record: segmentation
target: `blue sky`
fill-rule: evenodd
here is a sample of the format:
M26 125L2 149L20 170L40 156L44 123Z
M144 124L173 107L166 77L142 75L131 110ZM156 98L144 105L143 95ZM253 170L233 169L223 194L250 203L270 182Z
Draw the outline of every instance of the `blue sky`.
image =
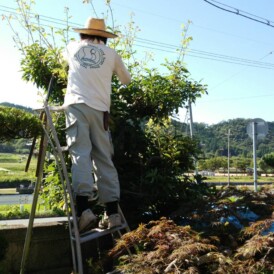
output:
M201 0L112 0L111 5L114 15L115 25L124 25L128 23L133 12L136 25L140 27L140 31L137 36L136 49L139 53L152 52L155 60L154 66L158 66L166 58L171 60L177 57L174 49L180 46L182 25L191 20L187 35L194 39L189 46L189 51L184 60L192 78L208 86L208 94L199 99L193 107L193 122L203 122L209 124L213 124L226 120L237 118L261 118L267 121L274 121L273 103L274 99L274 27L269 26L217 8ZM22 82L20 72L20 54L14 46L9 28L3 20L0 24L1 37L0 54L2 66L0 67L1 83L0 102L9 102L34 107L39 105L36 89L30 84ZM64 19L64 7L69 7L72 25L78 27L84 24L89 16L96 17L90 4L83 4L81 0L36 0L35 13L53 18ZM210 2L227 9L236 8L241 13L260 20L268 19L274 26L274 1L266 0L210 0ZM108 9L102 0L93 0L92 2L98 17L102 17L108 13ZM16 0L0 0L0 14L6 14L7 7L16 8ZM185 109L181 109L179 119L185 122L187 117ZM144 42L143 39L153 41L154 45Z

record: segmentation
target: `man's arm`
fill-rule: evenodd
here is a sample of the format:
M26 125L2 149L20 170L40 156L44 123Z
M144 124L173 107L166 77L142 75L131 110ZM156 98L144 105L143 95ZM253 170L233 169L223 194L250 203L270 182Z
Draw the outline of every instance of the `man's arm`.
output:
M115 61L115 68L114 72L118 77L122 84L128 85L131 81L131 77L130 74L124 64L120 56L117 53Z

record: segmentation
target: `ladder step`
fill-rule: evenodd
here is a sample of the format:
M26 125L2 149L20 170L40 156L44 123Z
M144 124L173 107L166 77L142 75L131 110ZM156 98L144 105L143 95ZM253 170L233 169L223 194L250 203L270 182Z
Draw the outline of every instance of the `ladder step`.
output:
M63 153L69 151L69 150L68 146L60 146L60 151ZM59 152L57 147L55 145L54 149L57 154L57 156Z
M61 112L65 110L67 108L63 105L59 106L49 106L49 110L55 112Z
M62 146L61 148L62 152L66 152L70 150L69 149L68 146Z
M77 218L74 206L73 191L71 187L70 178L68 173L64 156L64 152L68 151L68 146L61 146L52 118L52 112L60 112L65 110L66 106L48 106L47 101L43 108L36 109L35 111L40 112L40 118L41 114L46 114L43 116L47 118L45 123L41 118L45 139L44 137L44 142L40 149L41 158L44 162L47 150L46 149L48 144L51 146L52 152L56 162L59 174L59 178L62 183L64 193L66 209L71 209L71 211L67 210L69 226L70 240L72 254L73 268L73 273L84 274L81 244L90 241L97 239L97 238L111 234L114 238L114 233L117 233L121 237L126 232L130 231L129 227L120 207L118 209L120 216L121 214L122 225L111 229L103 229L95 228L81 235L79 235L77 230L76 237L73 233L73 224L77 225ZM29 249L31 236L31 232L33 225L34 215L36 207L35 203L34 209L30 218L24 249L24 253L22 257L21 268L21 274L24 274L24 271ZM38 171L39 172L37 182L42 183L43 175L43 165L40 164ZM98 191L96 187L93 190L94 194L93 201L98 200ZM36 203L38 199L39 191L35 192ZM130 250L127 249L129 254L131 254ZM58 113L56 117L60 116Z
M85 233L80 235L80 242L82 243L93 240L94 239L110 234L115 233L113 232L119 231L123 229L128 229L128 225L125 223L120 226L116 227L115 227L111 229L105 229L95 228ZM73 235L71 239L75 241L75 237Z
M61 105L62 106L49 106L47 107L49 111L56 112L61 112L65 110L65 106ZM45 107L40 107L42 108L33 109L37 112L39 112L44 111Z

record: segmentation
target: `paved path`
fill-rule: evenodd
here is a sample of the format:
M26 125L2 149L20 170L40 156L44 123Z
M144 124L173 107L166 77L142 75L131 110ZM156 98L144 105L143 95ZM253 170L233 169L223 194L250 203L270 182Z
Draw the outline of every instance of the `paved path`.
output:
M0 166L0 171L11 172L11 170L5 168L1 168Z
M254 182L230 182L230 185L233 186L237 186L254 185ZM206 181L204 182L210 185L216 185L221 186L219 185L223 186L228 185L228 182L206 182ZM274 183L272 182L257 182L257 186L267 185L271 185Z
M27 227L29 223L29 219L15 219L13 220L0 220L0 229L5 227L12 226L18 226ZM68 218L66 217L52 217L50 218L34 218L34 225L42 224L46 224L59 223L67 222Z
M0 205L20 204L32 204L33 199L33 195L31 194L8 194L6 195L0 195Z

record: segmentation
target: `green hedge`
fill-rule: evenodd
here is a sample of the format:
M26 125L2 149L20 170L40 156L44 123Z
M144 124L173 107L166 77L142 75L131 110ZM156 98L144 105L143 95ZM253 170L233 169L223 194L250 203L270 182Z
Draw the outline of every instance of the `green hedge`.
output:
M41 135L42 131L41 123L39 119L34 114L15 108L10 107L0 106L0 126L1 130L0 137L0 142L3 142L16 139L22 138L26 138L28 139Z

